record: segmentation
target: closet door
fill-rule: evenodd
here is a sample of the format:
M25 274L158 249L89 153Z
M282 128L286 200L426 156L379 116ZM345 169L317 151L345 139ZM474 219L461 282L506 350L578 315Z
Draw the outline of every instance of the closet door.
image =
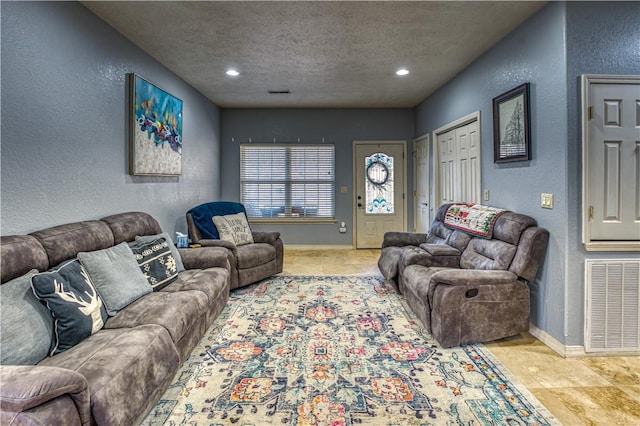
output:
M461 125L454 125L449 128L445 127L436 131L436 144L438 151L438 161L439 171L436 177L438 181L436 185L438 189L438 206L444 203L456 202L481 203L481 171L480 140L478 120L475 119L471 121L467 120Z

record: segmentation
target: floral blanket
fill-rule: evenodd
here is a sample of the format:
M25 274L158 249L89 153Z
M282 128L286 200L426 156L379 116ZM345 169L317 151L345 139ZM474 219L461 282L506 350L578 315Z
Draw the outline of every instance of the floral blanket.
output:
M493 230L494 225L498 217L507 210L503 209L476 204L453 204L447 208L444 220L444 223L447 227L461 230L469 234L485 238L492 238Z

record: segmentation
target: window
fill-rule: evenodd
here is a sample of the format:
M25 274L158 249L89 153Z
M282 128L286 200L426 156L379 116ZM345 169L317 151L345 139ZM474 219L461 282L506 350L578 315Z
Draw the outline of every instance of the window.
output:
M248 217L253 219L298 220L306 219L319 220L334 220L335 212L335 172L335 150L334 145L323 144L319 145L293 144L252 144L240 145L240 167L241 201L245 206Z

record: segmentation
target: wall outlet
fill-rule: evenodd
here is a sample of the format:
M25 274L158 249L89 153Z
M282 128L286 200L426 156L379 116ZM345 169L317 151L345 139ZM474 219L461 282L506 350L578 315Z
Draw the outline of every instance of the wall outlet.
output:
M339 231L341 233L346 233L347 231L346 224L345 222L341 222L340 224Z
M541 207L543 208L552 209L553 207L553 194L547 193L542 193L541 196Z
M343 193L348 193L348 188L349 187L343 186L341 187L340 188L340 192Z

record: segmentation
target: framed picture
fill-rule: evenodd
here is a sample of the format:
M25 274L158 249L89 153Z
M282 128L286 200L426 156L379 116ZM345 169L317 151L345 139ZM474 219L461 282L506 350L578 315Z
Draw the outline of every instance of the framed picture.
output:
M129 76L130 88L130 174L137 175L175 176L181 174L182 164L182 118L183 102L145 79L131 72Z
M530 125L529 102L529 83L525 83L493 99L494 156L494 163L498 163L527 160L531 160L530 143Z

